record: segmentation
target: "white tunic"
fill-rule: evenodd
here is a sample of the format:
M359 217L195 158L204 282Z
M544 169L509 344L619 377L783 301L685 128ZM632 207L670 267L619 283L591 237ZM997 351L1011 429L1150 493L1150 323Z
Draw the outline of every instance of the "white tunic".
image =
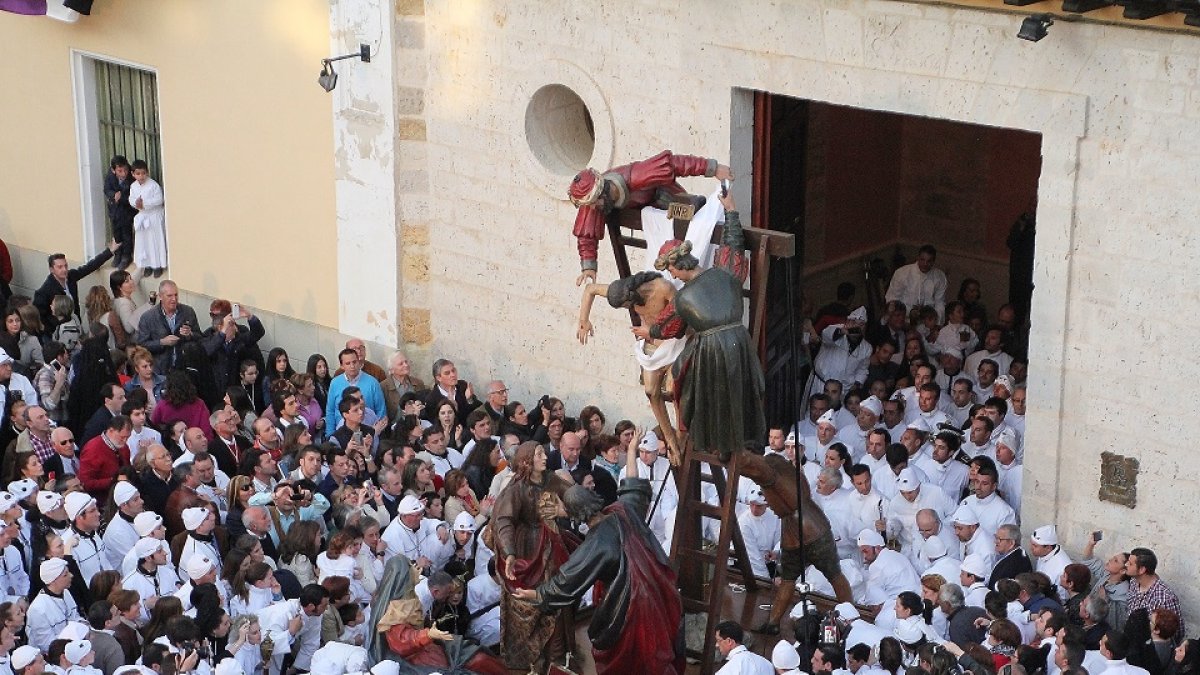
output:
M34 599L28 608L26 625L29 644L37 647L44 652L48 652L50 644L59 634L69 621L83 621L73 598L69 592L64 592L62 596L53 596L43 589Z
M930 575L940 575L947 583L959 583L961 568L961 562L947 555L935 561L921 573L922 577Z
M103 539L99 534L89 535L80 532L71 526L63 537L66 550L70 551L77 563L84 582L90 585L92 579L97 572L114 568L109 561L104 545Z
M937 484L946 494L952 500L957 498L969 481L969 471L968 466L952 458L943 463L936 462L932 457L928 461L923 463L921 467L933 482Z
M220 570L221 564L221 558L214 542L201 541L197 539L189 533L185 539L184 544L181 550L177 568L180 577L184 578L186 574L185 570L188 560L195 555L199 554L207 556Z
M717 675L775 675L775 670L770 661L750 651L743 645L739 645L728 652L725 665L717 671Z
M172 568L167 565L160 565L154 574L147 575L139 568L128 574L123 579L121 584L124 589L139 592L142 608L142 620L148 619L149 615L148 601L152 598L164 597L175 593L179 587L179 579Z
M947 285L946 274L935 266L927 273L922 272L915 261L894 271L885 296L886 301L900 300L909 309L922 306L932 306L937 313L940 321L944 318L945 296Z
M1010 465L1003 465L997 461L997 467L1000 478L999 490L1005 500L1012 509L1019 523L1020 518L1022 499L1023 465L1015 461Z
M738 518L747 555L754 575L766 579L770 578L767 566L766 554L778 550L780 541L781 531L780 519L769 509L761 516L755 516L748 511Z
M109 523L104 532L103 539L105 552L109 565L108 569L122 569L125 554L132 550L140 537L134 529L132 523L127 520L118 512Z
M976 530L971 539L961 545L962 559L965 559L967 555L975 554L981 558L986 568L990 570L994 564L994 532L986 530L984 526L980 525Z
M489 608L471 620L465 636L476 640L480 645L489 646L500 643L500 612L499 603L502 589L491 576L485 574L473 577L467 584L466 595L467 610L473 615L484 609Z
M1007 524L1016 525L1015 513L1011 506L1001 498L994 492L982 500L973 494L962 500L962 504L970 506L979 517L980 528L994 534L1003 525Z
M840 380L845 390L849 390L851 384L855 382L862 383L866 378L872 346L866 339L861 340L857 346L852 349L844 329L844 325L829 325L821 332L821 347L813 363L813 374L810 380L808 395L823 392L825 382L831 379ZM841 336L835 339L834 332L841 330Z
M898 552L885 548L880 550L876 559L868 568L868 579L869 583L880 589L889 600L896 598L901 592L908 591L920 594L921 588L920 578L907 558Z
M0 596L8 601L13 602L28 595L30 588L30 579L25 569L23 559L20 552L13 546L7 546L0 555Z
M914 500L910 501L899 493L889 502L885 512L889 536L898 537L903 551L910 551L914 543L923 541L916 524L916 516L919 511L929 509L935 511L940 519L944 519L953 507L953 503L939 487L932 483L922 483Z
M443 544L439 538L438 530L446 528L446 523L424 517L416 530L409 529L398 515L384 531L380 538L387 544L387 552L389 559L399 553L415 563L420 557L426 557L431 561L435 569L440 569L453 553L452 538L447 537L447 543Z
M134 264L139 268L158 268L167 266L167 253L165 227L164 195L158 183L151 178L146 178L145 183L133 182L129 190L129 203L136 207L136 202L140 197L143 203L141 208L134 218Z
M1058 546L1055 546L1051 552L1045 556L1039 557L1035 557L1034 566L1035 571L1046 574L1053 583L1059 586L1059 594L1062 595L1063 591L1060 582L1061 577L1067 566L1072 563L1070 556Z

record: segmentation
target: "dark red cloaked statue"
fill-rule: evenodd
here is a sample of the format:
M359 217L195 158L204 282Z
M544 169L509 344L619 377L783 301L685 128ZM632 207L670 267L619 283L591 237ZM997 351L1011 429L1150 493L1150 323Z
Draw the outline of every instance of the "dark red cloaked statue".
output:
M606 215L615 209L639 209L652 205L665 209L671 195L685 194L685 189L675 181L678 177L701 176L729 179L733 177L729 167L720 164L714 159L685 155L677 155L665 150L648 159L612 168L602 174L594 169L589 168L577 174L568 189L568 195L578 210L573 232L577 242L581 271L577 284L582 284L585 279L596 280L598 242L604 238Z
M534 589L515 590L514 596L550 612L571 606L593 587L595 612L588 627L598 674L682 675L686 666L682 627L682 603L669 559L645 523L651 500L650 483L635 476L622 479L617 502L604 508L602 498L583 486L572 486L563 495L563 507L571 519L588 524L588 536L551 578ZM629 444L628 467L636 466L636 443Z

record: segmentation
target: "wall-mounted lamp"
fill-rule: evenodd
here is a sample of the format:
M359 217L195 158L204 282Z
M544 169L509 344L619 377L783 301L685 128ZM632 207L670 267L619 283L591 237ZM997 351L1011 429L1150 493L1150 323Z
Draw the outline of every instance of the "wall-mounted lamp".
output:
M332 63L336 61L353 58L358 58L365 63L369 63L371 59L370 46L366 44L360 44L360 52L322 59L322 69L318 77L318 82L323 89L327 92L331 91L336 87L338 75L334 69Z
M1040 14L1028 17L1024 19L1017 35L1018 38L1034 42L1040 41L1048 35L1048 27L1054 23L1052 15L1048 14Z

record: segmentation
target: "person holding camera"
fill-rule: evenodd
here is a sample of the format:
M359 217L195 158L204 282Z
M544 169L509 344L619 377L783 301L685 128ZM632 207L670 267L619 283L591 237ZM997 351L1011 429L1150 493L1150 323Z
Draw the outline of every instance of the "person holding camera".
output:
M159 283L158 292L159 303L157 307L143 314L140 320L134 341L147 349L155 357L155 371L164 373L181 363L182 344L198 339L200 335L199 323L194 309L187 305L179 302L177 285L172 280L164 280Z
M281 545L283 539L293 524L302 521L319 521L330 508L330 501L317 490L317 486L308 480L295 481L285 480L275 485L271 493L256 493L249 501L250 506L266 506L276 527L270 534L277 547Z

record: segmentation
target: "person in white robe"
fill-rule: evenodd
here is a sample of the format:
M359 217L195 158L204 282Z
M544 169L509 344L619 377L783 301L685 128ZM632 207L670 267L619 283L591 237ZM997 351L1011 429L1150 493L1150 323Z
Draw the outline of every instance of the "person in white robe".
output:
M105 551L109 564L109 569L122 569L125 554L131 550L140 538L133 525L135 517L143 511L143 501L137 488L127 481L119 481L113 490L113 498L117 511L104 530L103 539Z
M134 218L134 253L133 262L144 275L156 271L161 275L161 270L167 266L167 246L166 242L164 196L161 186L149 176L148 168L143 160L134 160L132 173L135 179L129 189L129 202L138 212Z
M62 558L50 558L40 563L39 576L45 585L29 605L26 622L26 632L29 644L45 652L49 651L50 643L57 638L61 630L71 621L83 621L73 597L68 591L73 577L68 570L68 563Z
M65 497L64 509L71 525L63 537L64 552L74 557L84 582L90 585L92 578L99 572L112 568L101 536L98 531L101 520L100 510L95 499L85 492L72 492Z
M980 524L979 516L971 506L963 504L953 513L952 520L954 529L961 546L962 560L971 555L976 555L984 564L988 568L982 576L986 579L990 571L993 562L994 546L994 531L990 531Z
M214 539L213 532L216 525L216 515L206 507L191 507L183 510L182 518L187 534L181 552L177 567L181 577L184 575L188 560L195 555L202 555L215 562L220 566L221 560L217 544Z
M934 266L937 255L936 247L926 244L919 251L916 261L895 270L889 283L885 296L886 302L899 301L909 308L929 306L937 312L939 320L944 319L947 282L945 273Z
M168 547L164 541L149 537L143 537L136 542L131 551L137 561L135 569L124 576L121 584L124 589L138 592L142 606L140 617L142 622L148 620L151 607L158 598L173 594L179 589L179 578L172 567L168 564Z
M738 517L738 521L753 574L758 578L771 579L767 563L777 557L780 543L781 531L780 518L767 508L767 502L761 491L756 489L748 498L749 506L747 512Z
M851 312L844 323L827 326L821 333L821 347L813 363L813 370L808 389L808 394L823 393L826 380L839 380L846 389L852 388L855 383L862 384L866 379L869 360L874 348L864 337L864 327L867 317L865 307L860 307Z

